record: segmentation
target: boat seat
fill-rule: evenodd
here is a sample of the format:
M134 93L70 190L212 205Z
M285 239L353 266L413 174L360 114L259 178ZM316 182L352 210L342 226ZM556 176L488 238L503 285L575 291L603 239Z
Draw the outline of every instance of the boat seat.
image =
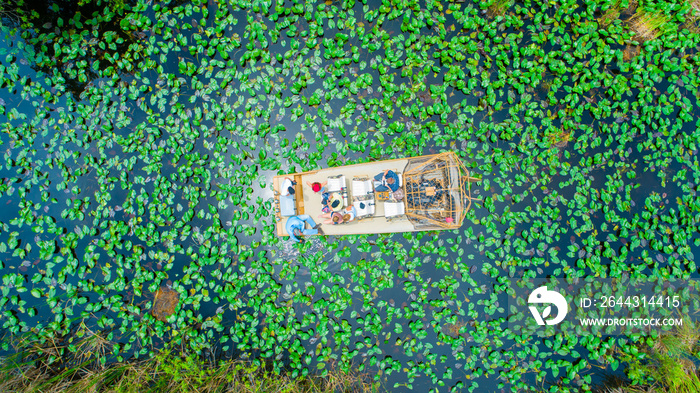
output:
M296 202L294 196L279 196L280 210L280 215L283 217L288 217L296 215Z
M368 217L373 217L375 213L375 200L373 184L368 175L353 176L352 185L352 193L353 205L357 212L357 218L361 220Z
M297 184L292 186L296 192L291 195L282 195L279 191L275 190L274 193L276 205L275 208L278 222L282 217L288 217L292 216L297 215L297 210L296 197L301 193L301 188L298 184L298 179ZM280 179L280 186L283 184Z
M355 176L352 181L352 192L353 198L361 196L372 195L373 197L374 193L373 181L368 178L370 177L364 176Z
M375 199L373 194L365 194L363 195L353 196L353 205L357 213L357 218L361 219L369 217L373 217L375 215L376 207Z
M343 200L344 206L348 206L348 199L347 186L346 179L344 175L339 175L335 176L327 177L327 190L330 194L335 192L338 193L342 196Z
M400 201L392 200L391 199L384 202L384 206L385 216L387 219L406 215L405 214L405 206L404 202Z

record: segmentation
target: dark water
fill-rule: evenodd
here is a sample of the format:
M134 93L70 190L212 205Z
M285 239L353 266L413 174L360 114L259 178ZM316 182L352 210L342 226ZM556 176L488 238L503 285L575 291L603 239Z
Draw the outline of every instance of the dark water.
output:
M17 35L4 39L5 67L19 62L17 73L44 87L51 102L32 93L27 81L2 90L3 107L28 115L26 119L8 119L0 136L8 165L3 170L2 242L8 244L13 235L33 248L23 257L7 252L3 261L4 289L36 310L34 318L8 301L2 307L24 324L14 326L6 314L3 328L13 333L34 328L61 334L82 320L91 326L113 329L123 357L148 354L136 344L170 340L167 328L193 328L192 341L218 355L266 359L289 369L321 370L340 360L376 374L387 390L442 391L446 386L481 391L510 390L520 379L527 386L576 385L589 375L598 384L609 371L606 345L615 338L589 345L571 334L563 339L569 354L555 354L551 338L510 336L506 323L508 298L498 277L565 276L565 268L595 274L591 255L566 256L568 247L605 244L618 252L643 228L624 236L615 227L640 215L650 195L659 194L653 214L664 221L679 196L695 200L694 167L696 148L679 149L680 141L695 134L695 124L686 120L676 129L665 127L665 118L648 120L642 130L621 117L644 119L644 107L610 116L596 116L594 107L579 111L564 89L575 86L572 76L554 93L557 73L546 67L532 86L493 88L504 75L513 74L515 59L511 53L502 74L496 60L507 51L491 50L485 38L490 29L507 35L518 49L533 45L536 32L553 29L529 19L521 29L489 20L470 29L451 28L456 16L435 10L428 12L445 27L444 43L468 35L478 50L455 64L464 70L464 90L444 80L451 65L438 59L443 48L426 42L441 34L439 28L423 27L418 34L408 32L403 13L379 12L380 4L352 3L357 27L382 33L361 38L357 29L331 27L327 17L315 24L324 30L307 54L304 36L288 37L284 27L276 42L270 35L277 23L268 16L276 6L262 3L245 8L221 7L210 1L207 19L198 11L177 18L149 8L141 13L145 19L172 21L173 39L161 30L143 28L141 42L152 49L185 39L196 52L207 29L242 45L210 54L171 49L147 56L155 62L139 73L122 71L118 77L96 77L83 84L50 81L50 68L33 69ZM484 180L475 186L477 201L460 231L313 239L300 246L274 236L270 186L273 175L358 162L433 153L446 150L458 151L466 166ZM168 284L182 295L174 323L160 324L147 317L156 287ZM602 257L599 264L610 277L621 264L633 266L645 247L631 251L623 263ZM549 114L561 111L573 122L570 139L549 133L549 125L564 127L564 121ZM611 99L604 87L577 94L579 101ZM34 287L61 300L55 307L26 294ZM580 362L573 349L590 364L563 382L564 369ZM538 367L532 346L562 367L561 374L550 364ZM682 256L692 262L698 231L692 232ZM41 258L37 241L56 242L50 257ZM348 34L338 58L324 58L339 41L339 34ZM676 72L667 72L653 91L667 91ZM347 3L327 2L305 7L324 12ZM312 31L312 24L300 15L293 24L298 31ZM642 268L641 274L653 276L669 264ZM186 67L210 67L195 79ZM39 131L13 135L12 128L34 127ZM544 54L562 49L550 41L542 46ZM315 80L295 93L306 72ZM18 190L32 178L36 181L22 197ZM602 203L596 191L608 191L613 199ZM356 89L344 84L367 79L372 81ZM541 61L541 55L524 55L519 61ZM432 114L438 104L449 108L443 116ZM677 251L652 253L667 261ZM70 18L71 9L61 9L54 17ZM590 52L576 62L598 62ZM52 84L76 89L62 95ZM252 53L271 60L244 61ZM20 224L16 218L32 216L33 224ZM683 265L681 270L695 278L695 268ZM86 312L87 305L101 304L101 311ZM380 23L371 11L390 16ZM654 141L659 148L641 147L645 141ZM299 41L299 50L290 50L293 40ZM182 88L169 87L180 77ZM445 87L445 95L430 90ZM121 47L112 53L132 52ZM46 233L55 224L58 233Z

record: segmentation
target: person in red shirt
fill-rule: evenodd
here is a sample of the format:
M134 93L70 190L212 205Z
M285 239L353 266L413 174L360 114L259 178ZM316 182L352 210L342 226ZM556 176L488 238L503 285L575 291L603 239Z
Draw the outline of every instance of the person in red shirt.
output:
M311 188L314 193L319 193L323 194L325 191L325 187L327 184L327 182L319 183L321 182L313 182L307 181L307 185Z

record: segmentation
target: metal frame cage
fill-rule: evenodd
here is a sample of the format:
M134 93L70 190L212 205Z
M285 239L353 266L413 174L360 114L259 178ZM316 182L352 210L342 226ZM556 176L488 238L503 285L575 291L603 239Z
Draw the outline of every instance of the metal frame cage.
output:
M472 201L470 182L482 180L471 177L467 169L453 151L435 155L410 159L404 171L403 178L404 199L406 207L405 214L417 228L432 227L436 226L446 229L455 229L461 226L467 211L470 209Z

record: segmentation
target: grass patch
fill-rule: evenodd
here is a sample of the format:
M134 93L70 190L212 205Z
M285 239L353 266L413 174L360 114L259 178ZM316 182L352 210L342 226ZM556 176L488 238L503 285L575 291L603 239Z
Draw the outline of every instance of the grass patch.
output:
M678 326L674 331L660 335L651 347L643 352L646 360L641 360L637 357L625 355L629 358L624 359L629 365L627 372L628 377L632 379L632 384L615 388L608 391L615 393L634 393L647 392L670 393L685 393L700 392L700 377L698 372L697 365L700 361L700 327L689 318L683 318L683 326Z
M615 20L620 19L621 15L626 14L630 15L634 13L638 6L638 2L635 0L630 0L625 7L622 0L617 0L611 4L602 14L597 20L600 26L604 28L612 24Z
M553 83L553 79L551 78L542 78L538 84L538 88L541 93L547 94L551 89Z
M0 359L0 391L9 393L16 392L56 393L61 392L108 392L121 393L178 392L219 393L232 392L241 393L290 392L377 392L380 384L370 381L368 374L352 371L345 371L331 367L324 376L310 375L294 378L286 374L279 375L263 365L236 360L207 361L204 356L196 353L183 353L180 348L169 347L160 351L153 358L105 364L98 355L105 346L105 341L101 334L93 333L77 340L72 357L56 358L57 347L55 342L39 343L26 341L15 343L16 353Z
M631 30L635 33L635 37L638 38L638 41L643 42L657 38L663 34L667 33L672 28L669 18L663 14L659 13L653 13L639 9L628 21Z
M619 18L622 11L619 0L613 4L598 18L598 22L601 27L606 27Z
M700 0L693 0L689 2L690 8L689 12L685 16L686 20L682 27L687 29L691 32L695 34L700 34Z
M487 15L492 18L499 16L504 16L508 10L513 6L513 0L493 0L491 4L487 7Z

